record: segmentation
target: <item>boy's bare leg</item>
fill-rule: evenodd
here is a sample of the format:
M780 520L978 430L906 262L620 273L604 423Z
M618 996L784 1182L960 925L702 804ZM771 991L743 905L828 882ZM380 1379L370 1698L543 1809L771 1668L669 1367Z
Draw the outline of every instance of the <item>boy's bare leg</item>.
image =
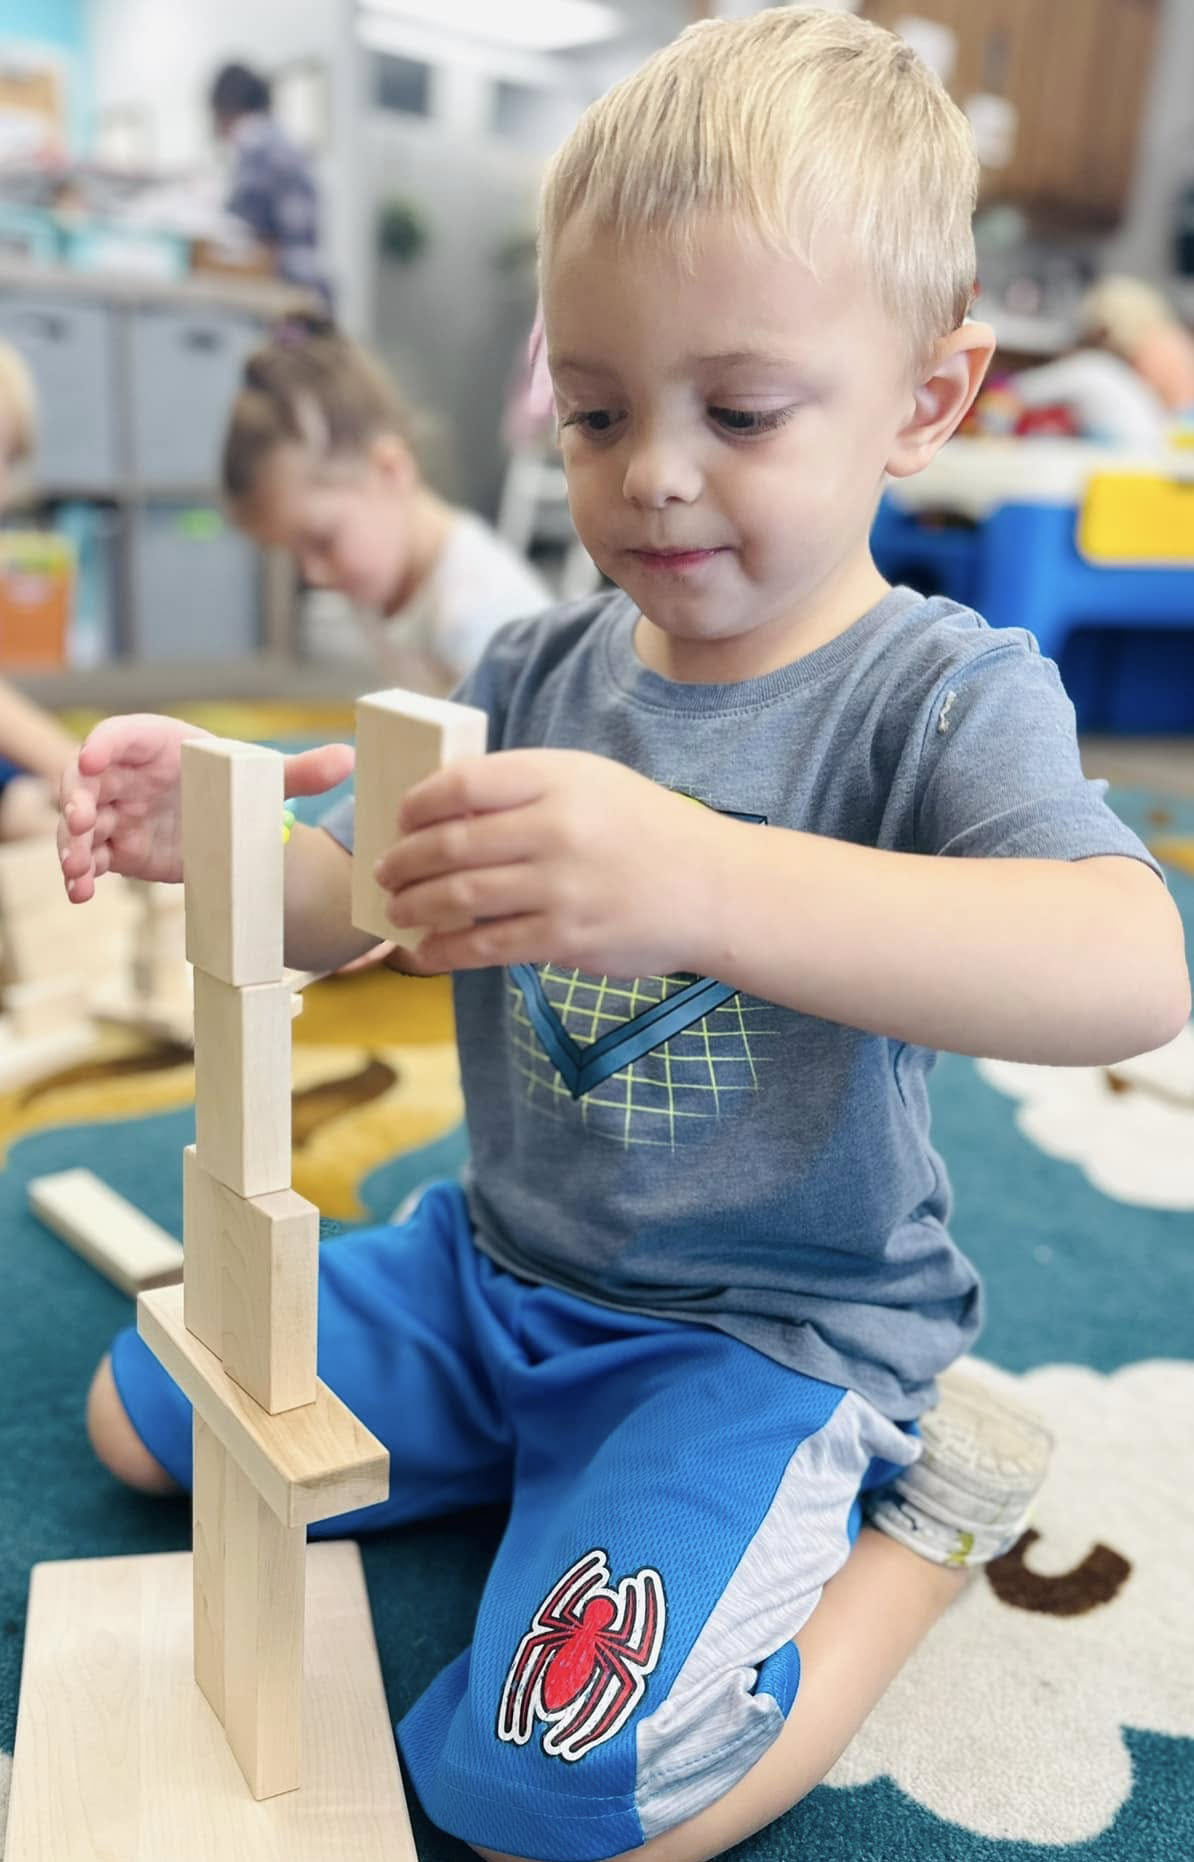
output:
M796 1701L781 1733L762 1759L719 1801L663 1835L654 1838L616 1862L701 1862L719 1855L780 1816L823 1779L912 1651L966 1584L970 1573L933 1564L876 1530L864 1526L845 1566L827 1586L817 1607L796 1640L801 1656L801 1676ZM479 1849L482 1856L500 1858L500 1852Z
M109 1355L105 1355L96 1371L88 1394L86 1414L87 1433L98 1458L118 1478L135 1489L151 1494L172 1495L180 1491L176 1482L144 1446L128 1418L115 1384Z

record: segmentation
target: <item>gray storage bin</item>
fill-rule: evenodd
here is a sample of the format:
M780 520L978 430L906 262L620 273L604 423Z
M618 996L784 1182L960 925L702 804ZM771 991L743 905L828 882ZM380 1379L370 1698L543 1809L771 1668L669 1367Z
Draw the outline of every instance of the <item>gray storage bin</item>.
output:
M262 326L249 317L199 308L143 307L133 313L130 325L130 433L132 474L145 488L213 485L218 482L220 453L227 418L247 354L263 340Z
M132 590L129 649L134 657L146 660L197 661L235 659L258 652L261 644L261 562L255 549L229 526L218 509L176 505L146 506L135 514L132 524Z
M37 483L51 491L70 489L101 492L111 490L121 477L116 414L116 333L114 313L99 303L17 292L0 295L0 335L17 349L31 369L38 396L38 445L34 468Z

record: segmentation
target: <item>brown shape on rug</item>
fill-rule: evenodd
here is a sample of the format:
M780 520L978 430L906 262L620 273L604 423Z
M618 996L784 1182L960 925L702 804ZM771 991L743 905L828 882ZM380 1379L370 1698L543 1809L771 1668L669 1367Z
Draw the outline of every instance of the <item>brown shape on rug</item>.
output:
M1024 1557L1041 1535L1030 1527L1010 1551L985 1566L988 1581L1000 1601L1014 1608L1059 1617L1082 1615L1113 1601L1132 1571L1131 1564L1111 1548L1097 1542L1080 1564L1065 1573L1043 1574L1028 1569Z
M292 1133L294 1150L301 1150L319 1129L333 1119L381 1097L395 1085L399 1076L394 1068L371 1056L363 1068L350 1075L329 1080L295 1092L292 1098Z

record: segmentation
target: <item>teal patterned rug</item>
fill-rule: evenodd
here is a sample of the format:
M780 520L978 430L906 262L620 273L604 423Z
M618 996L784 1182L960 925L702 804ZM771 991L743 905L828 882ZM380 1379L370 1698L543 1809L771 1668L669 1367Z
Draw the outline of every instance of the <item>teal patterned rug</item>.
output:
M1057 1434L1057 1453L1030 1540L968 1591L915 1655L832 1775L804 1804L735 1853L754 1862L1189 1862L1194 1855L1194 1299L1194 1034L1152 1064L1121 1070L988 1069L948 1056L935 1074L936 1136L956 1182L956 1236L987 1277L990 1317L978 1356L993 1378L1028 1394ZM129 1110L129 1062L88 1120L44 1094L38 1119L23 1108L0 1177L0 1755L12 1749L29 1566L41 1559L182 1548L189 1542L186 1505L141 1499L119 1489L92 1461L82 1432L82 1402L93 1367L131 1305L26 1214L25 1185L31 1175L87 1164L175 1233L180 1220L179 1151L192 1132L183 1089L165 1109ZM396 1717L465 1643L501 1516L484 1512L366 1541L364 1558L391 1710ZM435 1066L438 1104L444 1101L441 1043L330 1067L340 1085L307 1080L307 1153L317 1159L321 1136L370 1127L355 1180L356 1217L383 1218L417 1181L458 1167L464 1140L452 1121L377 1162L376 1114L386 1091L418 1105L421 1065ZM1194 929L1194 807L1125 792L1116 805L1165 855L1172 891ZM461 1862L470 1852L433 1830L411 1806L422 1862Z

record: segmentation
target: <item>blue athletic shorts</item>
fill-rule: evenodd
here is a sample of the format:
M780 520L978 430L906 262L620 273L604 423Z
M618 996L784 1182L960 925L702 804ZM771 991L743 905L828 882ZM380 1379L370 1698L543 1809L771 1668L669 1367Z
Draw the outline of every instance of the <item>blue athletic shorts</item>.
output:
M483 1593L472 1646L442 1672L397 1727L399 1742L419 1797L432 1820L463 1841L550 1862L587 1862L633 1848L720 1798L770 1747L795 1699L801 1666L794 1640L858 1532L860 1491L882 1484L917 1456L917 1440L858 1395L789 1370L714 1329L618 1312L509 1275L476 1249L460 1188L435 1184L404 1223L331 1241L320 1252L319 1373L391 1451L391 1491L386 1503L321 1523L314 1532L343 1536L481 1503L509 1500L510 1520ZM131 1329L113 1344L114 1379L132 1422L149 1451L184 1485L190 1485L191 1411L177 1388Z

